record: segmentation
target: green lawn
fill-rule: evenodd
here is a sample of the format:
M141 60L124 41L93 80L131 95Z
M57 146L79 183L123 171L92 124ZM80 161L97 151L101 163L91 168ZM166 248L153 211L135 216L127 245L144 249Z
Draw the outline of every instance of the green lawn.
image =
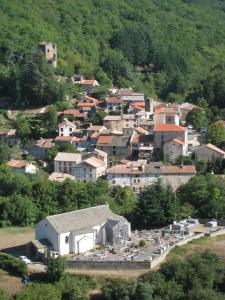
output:
M0 228L0 235L3 234L13 234L24 233L29 232L34 228L30 227L21 227L13 226L11 227L6 227Z

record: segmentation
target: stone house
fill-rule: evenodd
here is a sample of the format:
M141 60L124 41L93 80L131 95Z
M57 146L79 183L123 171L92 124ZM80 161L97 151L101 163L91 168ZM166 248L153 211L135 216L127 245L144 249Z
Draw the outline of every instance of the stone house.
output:
M43 53L45 57L46 61L54 67L57 67L57 45L55 43L47 42L42 42L38 44L39 48Z
M163 147L164 159L173 163L175 163L179 157L188 155L188 151L187 146L184 141L178 138L176 138L166 141L163 143Z
M26 173L32 174L36 174L37 170L37 167L31 163L26 162L28 161L22 160L13 160L13 159L9 161L5 164L8 166L16 173L21 174L28 174Z
M115 158L119 160L122 159L131 157L130 156L130 148L129 144L130 136L124 135L105 135L101 134L98 139L96 145L97 149L101 150L107 153L110 158L114 157Z
M51 245L51 250L57 251L60 255L79 254L92 250L96 245L108 243L115 246L121 244L129 239L131 234L130 223L123 217L115 214L109 209L108 205L99 205L101 206L92 207L79 210L51 216L49 216L37 223L35 227L35 239L39 241L44 239L49 241Z
M168 141L174 139L178 139L184 142L184 146L186 150L188 147L188 133L186 128L172 124L155 124L153 131L154 139L154 145L155 151L161 151L163 147L163 144Z
M129 161L124 164L118 164L110 168L106 171L108 181L110 186L114 186L119 185L123 187L127 186L131 188L135 192L139 192L146 186L150 185L155 182L156 182L160 175L160 169L162 165L162 162L151 162L148 164L146 160L140 160L136 161Z
M117 130L122 132L123 130L123 128L134 128L137 124L137 120L134 114L124 114L122 115L117 116L110 115L106 116L103 120L103 126L104 126L108 129Z
M204 145L197 147L194 149L195 157L197 161L211 161L215 159L221 159L221 160L225 159L225 151L222 150L214 145L209 143L209 144Z
M88 95L90 95L92 92L94 88L94 87L99 86L99 84L97 80L93 79L83 79L79 81L75 81L75 84L78 84L82 86L84 90L87 94Z
M179 186L187 183L190 179L192 177L197 175L197 173L195 165L182 165L180 166L162 166L161 168L161 172L160 177L164 185L171 185L173 189L173 190L177 190L178 187L179 189Z
M35 156L37 158L41 160L46 160L47 156L48 150L55 146L55 142L54 144L53 139L44 139L40 138L42 139L36 141L36 143L32 146L30 150L31 154Z

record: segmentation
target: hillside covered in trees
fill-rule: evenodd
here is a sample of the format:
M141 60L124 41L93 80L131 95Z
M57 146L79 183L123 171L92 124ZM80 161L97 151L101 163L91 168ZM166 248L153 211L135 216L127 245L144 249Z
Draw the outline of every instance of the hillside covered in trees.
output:
M209 104L224 108L225 88L224 62L225 58L225 1L221 0L121 0L85 0L48 1L18 0L0 0L0 76L1 80L0 89L0 96L11 96L8 80L14 78L17 71L21 66L21 61L28 54L34 52L39 42L44 40L56 42L58 46L59 61L56 73L62 75L83 74L87 77L96 77L104 87L112 83L121 86L131 86L148 94L157 96L163 99L181 101L186 98L195 101L199 99L206 99Z

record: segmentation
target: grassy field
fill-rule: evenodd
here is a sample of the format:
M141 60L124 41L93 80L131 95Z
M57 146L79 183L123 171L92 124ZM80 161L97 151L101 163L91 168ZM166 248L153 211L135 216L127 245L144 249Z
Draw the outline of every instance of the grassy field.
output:
M9 249L14 249L20 248L24 245L28 243L30 241L34 239L34 229L30 227L6 227L0 229L0 251L7 251Z
M201 239L194 240L185 245L180 247L176 247L171 251L167 257L167 261L176 258L184 259L191 254L204 252L206 250L210 250L214 252L217 255L225 262L225 235L221 235L213 238L205 237L199 238Z

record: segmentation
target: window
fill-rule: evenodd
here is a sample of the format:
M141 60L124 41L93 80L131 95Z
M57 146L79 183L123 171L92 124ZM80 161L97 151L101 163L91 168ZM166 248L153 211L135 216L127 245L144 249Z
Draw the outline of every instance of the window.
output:
M114 149L113 154L114 155L116 155L116 151Z
M86 168L84 168L83 171L86 172Z
M112 180L112 184L115 184L117 182L114 180Z
M72 132L72 128L69 128L69 131Z
M66 236L65 239L65 243L68 244L69 242L69 236Z
M90 174L90 178L92 178L92 174Z
M47 223L45 223L45 227L47 227Z
M139 182L137 183L140 183L140 179L136 180Z
M60 131L63 132L63 128L60 128Z

